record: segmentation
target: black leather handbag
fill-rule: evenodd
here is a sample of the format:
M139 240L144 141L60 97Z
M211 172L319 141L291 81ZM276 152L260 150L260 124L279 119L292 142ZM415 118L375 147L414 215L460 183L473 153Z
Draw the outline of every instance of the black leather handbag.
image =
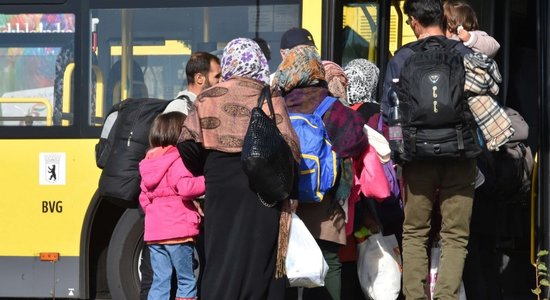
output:
M266 206L271 207L275 206L278 202L288 198L292 188L295 162L290 148L276 125L276 120L271 98L270 87L265 85L259 97L257 106L252 109L250 122L244 140L241 156L242 166L249 179L249 184L252 190L256 192L261 202ZM268 105L270 114L269 116L261 109L265 100Z

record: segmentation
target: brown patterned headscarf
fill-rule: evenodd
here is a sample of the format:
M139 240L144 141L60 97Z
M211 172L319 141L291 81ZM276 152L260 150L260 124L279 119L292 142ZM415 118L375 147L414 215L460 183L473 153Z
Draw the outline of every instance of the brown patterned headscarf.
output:
M243 77L233 77L228 80L220 83L202 92L195 102L195 109L190 112L185 121L178 142L192 140L203 145L204 148L230 153L237 153L242 151L243 140L250 121L251 111L256 105L264 83L256 80ZM300 150L297 137L291 125L284 99L274 94L272 99L277 125L293 152L296 161L300 160ZM269 114L268 104L264 102L263 110Z
M337 64L331 61L323 60L322 62L325 72L326 80L328 84L328 88L332 95L340 99L343 104L347 105L346 98L346 88L348 84L348 79L343 69Z
M325 71L318 53L314 46L306 46L302 45L290 49L279 66L274 76L272 86L278 89L285 94L296 88L312 86L316 85L322 81L325 81Z

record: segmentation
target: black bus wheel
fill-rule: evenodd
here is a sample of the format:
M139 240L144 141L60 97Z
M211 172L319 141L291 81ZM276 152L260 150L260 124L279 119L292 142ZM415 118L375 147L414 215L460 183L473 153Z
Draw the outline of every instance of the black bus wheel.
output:
M131 300L140 299L140 276L139 267L141 252L143 245L143 232L144 228L143 219L137 209L127 209L118 222L111 237L107 257L107 280L112 299L123 300Z

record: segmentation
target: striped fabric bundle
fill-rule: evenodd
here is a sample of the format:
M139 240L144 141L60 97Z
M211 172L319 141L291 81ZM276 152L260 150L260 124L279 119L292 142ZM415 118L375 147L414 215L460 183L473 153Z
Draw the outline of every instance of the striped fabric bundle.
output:
M496 62L492 59L481 53L468 54L464 58L464 63L466 74L465 79L465 91L478 95L469 97L468 101L469 107L479 127L482 131L486 142L487 149L491 151L496 151L501 146L510 140L514 133L510 119L504 110L491 95L497 95L499 91L498 83L502 81Z
M494 95L498 94L499 90L499 86L498 85L489 74L484 71L479 73L478 73L480 69L475 69L470 72L466 71L465 79L465 91L469 91L475 94L483 95L489 92Z
M469 54L464 57L464 64L466 72L465 91L469 91L476 94L481 95L487 94L489 92L494 95L498 95L499 89L498 84L502 82L502 78L495 61L484 54L478 53L472 53L474 54Z
M493 151L498 150L498 148L510 140L514 133L514 130L510 119L506 113L490 95L479 95L474 97L470 97L468 100L469 107L479 127L482 131L486 141L487 150Z
M494 60L486 55L481 53L474 53L466 56L469 56L464 62L466 68L473 70L480 69L481 71L489 73L496 83L502 83L502 77L499 71L498 66Z

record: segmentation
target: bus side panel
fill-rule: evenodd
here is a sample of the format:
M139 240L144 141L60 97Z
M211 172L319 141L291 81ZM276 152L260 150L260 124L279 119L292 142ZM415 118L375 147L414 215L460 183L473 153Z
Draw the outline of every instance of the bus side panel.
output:
M68 297L71 292L77 297L79 293L78 279L80 274L79 263L81 235L85 214L97 186L100 171L95 164L94 146L97 140L86 139L54 140L14 140L0 140L0 149L3 149L0 179L2 186L0 216L3 225L0 229L0 239L2 243L0 250L0 296L17 296L10 293L30 294L50 297L53 290L54 277L60 296ZM40 260L40 253L58 253L60 259L56 263Z

